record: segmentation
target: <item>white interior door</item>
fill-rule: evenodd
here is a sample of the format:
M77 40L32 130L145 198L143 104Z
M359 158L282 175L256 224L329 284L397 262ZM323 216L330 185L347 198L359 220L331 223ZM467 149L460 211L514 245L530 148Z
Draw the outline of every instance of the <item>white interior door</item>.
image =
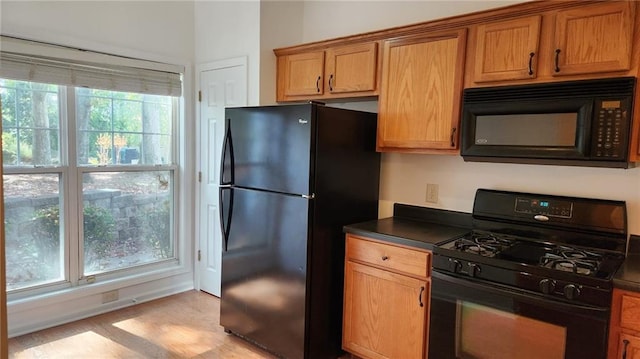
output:
M222 251L219 212L219 179L220 163L225 124L225 107L247 106L247 73L246 58L238 58L211 63L201 67L199 73L199 82L201 94L199 105L199 121L198 132L199 136L198 155L200 184L198 194L198 231L199 235L198 258L198 284L200 289L220 297L221 273L221 259Z

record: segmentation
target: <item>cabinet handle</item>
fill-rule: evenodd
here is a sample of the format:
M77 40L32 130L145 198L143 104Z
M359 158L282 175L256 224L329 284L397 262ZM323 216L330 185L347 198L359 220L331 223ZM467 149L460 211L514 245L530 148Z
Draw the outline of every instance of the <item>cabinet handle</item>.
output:
M424 305L422 299L422 295L425 290L425 288L426 287L422 286L419 294L419 303L420 307L424 307Z
M622 354L622 359L626 359L627 355L627 348L629 344L629 340L625 340L627 339L623 340L624 346Z
M452 131L450 137L450 143L451 147L455 147L454 136L456 132L457 128L454 127L453 129L452 127Z
M389 257L385 255L380 258L384 261L385 261L389 259Z
M321 76L318 76L316 83L317 92L320 93L320 89L319 85L321 78Z
M533 59L536 53L532 52L528 55L530 56L529 61L529 70L528 74L531 75L533 75L532 64Z
M329 80L329 89L331 93L333 90L332 81L333 83L333 76L334 78L333 74L331 74Z
M560 72L559 63L559 55L561 51L560 49L556 49L555 52L555 72Z

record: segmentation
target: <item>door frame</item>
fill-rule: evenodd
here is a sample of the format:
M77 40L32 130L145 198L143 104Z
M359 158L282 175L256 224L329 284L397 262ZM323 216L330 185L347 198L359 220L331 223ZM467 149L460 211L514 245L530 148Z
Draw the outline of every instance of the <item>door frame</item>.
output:
M248 86L249 82L248 73L248 57L244 56L218 60L195 65L195 86L194 99L196 126L196 141L195 178L196 182L195 203L195 222L194 226L195 234L194 253L193 251L194 286L196 290L201 291L200 281L201 277L200 272L200 261L198 258L198 253L203 246L202 241L207 239L201 237L201 218L202 214L200 210L201 201L200 201L202 189L199 173L203 172L202 163L201 139L199 135L201 131L202 116L201 111L201 102L199 99L199 92L201 89L200 77L203 72L239 66L244 66L247 81L245 85L248 99Z

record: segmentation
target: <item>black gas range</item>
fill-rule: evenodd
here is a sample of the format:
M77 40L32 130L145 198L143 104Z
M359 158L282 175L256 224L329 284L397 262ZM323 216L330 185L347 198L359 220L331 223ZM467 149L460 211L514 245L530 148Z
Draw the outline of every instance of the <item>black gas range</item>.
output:
M614 201L485 190L477 191L473 209L474 230L456 239L439 246L434 250L434 269L480 280L513 287L568 301L606 307L610 306L612 287L612 277L623 261L626 241L626 207L624 202Z
M540 353L526 358L589 358L604 358L612 294L612 277L623 262L627 238L626 203L619 201L480 189L476 193L473 211L473 229L464 235L436 246L433 251L433 282L431 333L432 350L441 358L501 358L491 348L492 341L504 351L504 347L519 348L519 352L506 352L504 358L521 356L522 350ZM488 328L481 323L490 321L501 323ZM513 330L514 326L530 327L523 331ZM475 346L476 340L481 337L484 344Z

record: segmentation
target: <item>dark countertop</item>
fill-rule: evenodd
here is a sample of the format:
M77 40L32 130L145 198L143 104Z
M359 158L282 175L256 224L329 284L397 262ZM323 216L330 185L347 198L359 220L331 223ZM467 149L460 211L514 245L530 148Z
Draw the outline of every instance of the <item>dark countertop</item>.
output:
M435 244L460 236L471 229L471 214L462 212L443 210L400 204L394 204L394 216L382 219L348 225L344 227L344 232L404 245L431 250Z
M634 235L630 236L628 254L620 269L616 273L613 279L614 287L620 289L640 292L640 236Z

